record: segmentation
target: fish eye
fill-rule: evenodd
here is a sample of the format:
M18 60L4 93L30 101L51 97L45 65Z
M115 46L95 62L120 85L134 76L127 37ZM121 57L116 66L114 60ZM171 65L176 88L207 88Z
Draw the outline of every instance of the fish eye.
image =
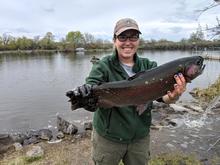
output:
M200 60L199 59L196 63L196 65L202 65L202 61Z

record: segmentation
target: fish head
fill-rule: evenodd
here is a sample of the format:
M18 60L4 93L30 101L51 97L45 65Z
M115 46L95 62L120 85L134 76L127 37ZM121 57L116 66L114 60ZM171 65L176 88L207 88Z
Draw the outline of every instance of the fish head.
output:
M185 66L184 70L184 74L183 72L185 78L187 82L191 82L191 80L195 79L197 77L202 74L205 67L205 65L203 63L204 60L203 57L199 56L192 56L194 57L189 57L185 62L184 66Z

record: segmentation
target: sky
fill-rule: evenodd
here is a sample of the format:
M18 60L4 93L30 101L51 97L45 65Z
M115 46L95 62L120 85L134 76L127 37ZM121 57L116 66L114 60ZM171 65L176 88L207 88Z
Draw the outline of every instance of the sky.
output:
M204 30L207 24L210 28L217 24L216 17L220 17L220 5L210 9L200 15L197 10L201 10L215 3L214 0L0 0L0 37L4 34L11 35L15 37L20 37L25 36L31 38L38 36L43 36L48 32L52 32L56 40L59 40L65 37L68 32L73 31L79 31L82 33L90 33L96 38L106 39L111 40L113 35L113 31L115 24L119 19L128 17L136 20L142 33L142 36L145 40L156 39L154 40L165 39L173 41L178 41L184 38L188 38L192 32L195 32L199 23Z

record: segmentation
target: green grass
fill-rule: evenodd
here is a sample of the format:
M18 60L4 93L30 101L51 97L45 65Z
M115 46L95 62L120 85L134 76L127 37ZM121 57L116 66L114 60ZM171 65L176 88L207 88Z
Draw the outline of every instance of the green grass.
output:
M191 156L180 154L165 154L157 156L150 160L151 161L147 164L150 165L201 165L201 162L197 159L196 158L194 155L189 155Z
M192 95L202 101L208 101L208 102L215 98L216 96L220 95L220 76L213 84L204 89L201 89L197 88L193 89L193 93L196 95Z
M149 161L148 165L202 165L200 161L193 155L187 156L188 155L178 154L161 154L163 155L159 155L153 158ZM118 164L120 165L124 165L122 161Z
M6 165L26 165L33 164L33 163L38 161L42 159L43 157L42 156L34 157L33 157L22 156L18 157L14 159L4 163L6 164L4 165L8 164Z

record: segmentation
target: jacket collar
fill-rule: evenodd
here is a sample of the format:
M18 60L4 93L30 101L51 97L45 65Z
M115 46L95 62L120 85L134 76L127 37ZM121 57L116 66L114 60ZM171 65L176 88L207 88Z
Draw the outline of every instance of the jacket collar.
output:
M125 72L123 68L121 66L118 58L118 54L116 50L113 52L113 54L111 58L112 64L113 62L113 67L118 71L122 73L123 73ZM140 66L139 68L140 64L140 59L137 54L138 53L135 53L134 58L134 65L132 69L135 73L136 73L140 71Z

